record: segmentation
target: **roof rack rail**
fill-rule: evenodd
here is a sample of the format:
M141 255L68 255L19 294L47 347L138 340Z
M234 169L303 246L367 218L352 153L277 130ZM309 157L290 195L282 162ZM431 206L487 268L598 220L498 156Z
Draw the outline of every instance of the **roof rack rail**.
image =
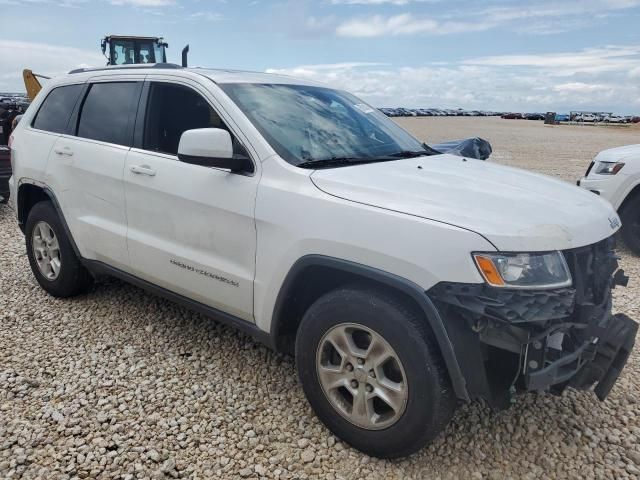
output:
M171 63L157 63L155 64L131 64L115 66L99 67L81 68L70 71L69 74L73 74L91 72L117 70L145 69L182 69L183 67L179 65Z

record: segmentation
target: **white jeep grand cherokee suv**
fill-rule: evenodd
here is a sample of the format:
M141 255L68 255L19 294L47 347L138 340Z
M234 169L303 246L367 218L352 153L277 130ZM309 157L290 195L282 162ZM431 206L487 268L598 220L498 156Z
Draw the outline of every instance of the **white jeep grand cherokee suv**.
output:
M114 275L251 333L274 349L293 353L306 397L322 421L341 438L371 455L391 457L409 454L433 439L448 423L458 402L482 398L497 408L509 406L516 392L592 387L603 400L619 376L634 343L637 324L626 316L611 314L611 288L626 281L611 250L620 219L609 204L586 191L554 179L490 163L435 153L384 115L348 93L282 76L159 65L78 70L47 84L13 133L11 195L34 275L42 287L53 296L67 297L86 290L97 275Z
M590 164L584 177L578 181L578 185L596 194L609 201L620 215L622 222L621 234L627 246L640 256L640 145L629 145L601 151Z

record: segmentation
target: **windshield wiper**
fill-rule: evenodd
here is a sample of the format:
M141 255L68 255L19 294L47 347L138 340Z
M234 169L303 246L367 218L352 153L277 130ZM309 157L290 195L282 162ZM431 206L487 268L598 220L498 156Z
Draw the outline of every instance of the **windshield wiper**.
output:
M432 151L426 150L422 150L424 151L402 151L388 155L387 154L388 157L399 158L414 158L422 156L426 156L433 155Z
M358 157L331 157L331 158L307 160L297 164L298 167L307 168L317 168L339 166L368 163L380 161L384 161L384 158Z
M360 164L391 161L399 159L412 158L433 155L439 153L430 148L422 151L402 151L387 155L376 157L334 157L322 159L313 159L304 161L296 166L306 168L316 168L331 167Z

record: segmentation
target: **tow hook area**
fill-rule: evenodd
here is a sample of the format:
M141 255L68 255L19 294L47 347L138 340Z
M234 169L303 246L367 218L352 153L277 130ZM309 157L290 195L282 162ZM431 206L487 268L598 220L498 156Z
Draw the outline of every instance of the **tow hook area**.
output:
M560 391L566 386L565 382L569 381L568 386L579 389L589 389L592 385L597 384L594 391L600 400L604 400L610 391L623 369L633 348L638 327L637 323L624 314L618 314L611 317L604 327L600 327L600 336L585 342L568 355L562 355L558 345L548 341L543 349L538 341L539 348L530 348L526 357L525 366L547 365L539 370L525 372L525 382L527 390L540 390L551 386L551 391Z
M571 387L585 389L597 382L594 392L601 401L605 399L620 375L633 349L639 325L625 314L615 314L612 319L607 330L599 340L595 356L591 362L585 365L571 381Z

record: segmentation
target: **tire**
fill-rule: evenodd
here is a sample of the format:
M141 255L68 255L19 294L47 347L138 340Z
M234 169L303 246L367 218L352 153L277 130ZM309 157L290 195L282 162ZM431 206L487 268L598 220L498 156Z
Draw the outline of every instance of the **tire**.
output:
M306 397L320 419L333 433L360 451L376 457L391 458L406 456L420 449L435 438L446 426L452 417L457 403L442 359L424 318L398 297L377 288L351 286L332 291L319 298L304 314L296 339L296 366ZM378 424L357 425L363 416L353 417L356 398L346 387L339 387L327 392L320 377L324 376L327 368L341 368L333 365L347 365L340 371L352 376L345 380L359 396L362 390L373 396L391 379L406 387L403 408L392 409L378 398L373 400L368 409L378 414ZM376 339L376 346L386 342L396 356L371 373L373 362L367 353L363 366L356 363L351 372L347 369L355 357L346 354L344 361L331 340L333 334L341 331L351 335L351 346L357 344L363 349L373 350L366 342L367 334ZM351 417L348 410L351 397Z
M622 224L621 235L625 243L635 254L640 255L640 195L635 195L624 207L621 213Z
M28 259L35 278L43 289L55 297L70 297L86 291L94 283L91 275L84 267L75 253L60 219L52 204L46 200L36 204L31 210L28 216L25 228L25 236Z

